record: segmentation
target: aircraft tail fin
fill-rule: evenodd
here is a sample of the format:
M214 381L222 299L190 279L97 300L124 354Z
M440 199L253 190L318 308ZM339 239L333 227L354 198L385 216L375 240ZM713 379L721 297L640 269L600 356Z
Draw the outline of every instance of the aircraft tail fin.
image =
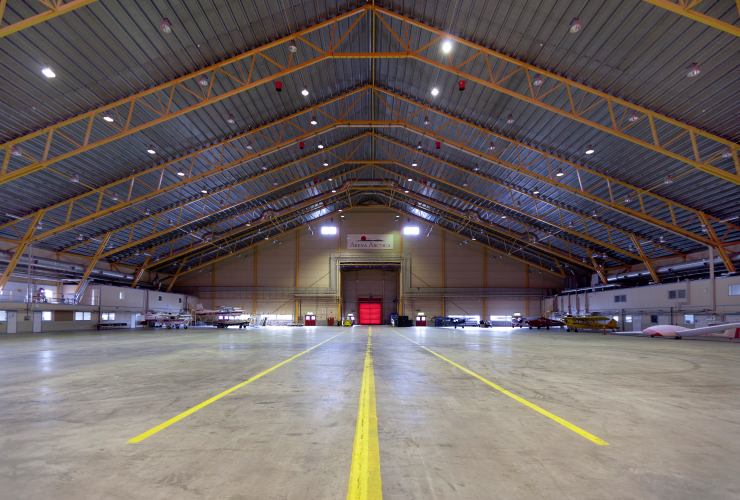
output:
M204 309L201 303L198 303L196 306L196 311L203 311Z
M606 325L606 328L618 329L619 328L617 323L615 319L612 318Z

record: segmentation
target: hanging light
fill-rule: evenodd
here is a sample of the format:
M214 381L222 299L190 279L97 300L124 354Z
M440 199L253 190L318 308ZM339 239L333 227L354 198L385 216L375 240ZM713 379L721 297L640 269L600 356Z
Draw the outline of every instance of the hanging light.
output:
M659 243L664 244L665 242L665 238L664 236L660 236L659 239Z
M204 188L202 190L201 188L201 193L206 194L209 192Z
M590 155L594 153L595 151L592 145L591 146L590 143L585 152L585 154Z
M178 170L177 175L184 178L185 174L183 170L181 166Z
M114 119L111 114L110 111L106 110L103 114L103 119L107 122L114 122Z
M433 96L437 96L439 92L440 91L436 88L438 87L434 87L431 91L431 93Z
M150 144L149 148L147 150L148 153L151 154L156 154L156 151L154 150L154 146Z
M478 172L480 169L478 165L479 164L475 164L473 170L473 171Z
M417 149L420 150L422 149L422 144L420 141L417 146Z
M235 119L233 115L234 114L229 114L226 121L230 124L234 124L235 123Z
M52 68L48 65L46 65L41 71L44 76L48 78L54 78L56 75Z
M731 148L730 146L726 146L726 147L722 149L721 156L723 158L728 158L732 157L733 153Z
M568 228L572 229L573 227L574 229L574 224L571 220L568 224Z
M704 224L702 224L701 229L702 232L707 233L708 233L708 226Z
M666 175L665 180L664 178L664 183L665 185L669 185L673 183L673 179L671 175Z
M451 51L452 47L452 45L450 41L449 40L445 40L442 45L442 51L447 54L448 53Z
M111 195L111 199L114 201L118 201L118 197L116 193L114 193Z
M168 19L168 18L164 17L160 25L160 29L165 33L170 33L172 30L172 25Z
M415 159L411 164L412 167L417 167L417 163Z
M578 17L575 17L570 24L570 28L569 29L570 33L576 33L581 30L581 25Z
M428 116L429 115L425 116L424 123L425 125L429 125L429 120Z
M307 96L309 95L309 92L306 86L304 86L302 92L301 90L302 95Z
M493 141L490 141L489 146L489 151L493 151L495 150L495 146Z
M632 201L630 196L628 194L624 199L624 203L630 203Z
M324 147L322 142L319 142L318 147L317 145L318 149L323 149Z
M513 124L515 121L513 115L514 114L509 114L507 118L507 124Z
M11 153L10 153L12 156L21 157L23 153L22 151L17 145L13 145L11 148Z
M252 150L253 148L251 140L247 142L247 146L245 147L249 150Z
M409 190L405 190L404 193L409 193Z
M278 186L278 184L277 180L273 182L273 186Z
M534 86L538 86L542 85L543 81L543 80L540 74L536 74L534 78L532 83Z
M640 118L637 112L633 110L629 116L628 119L629 122L634 122L638 120Z
M537 187L535 187L533 191L533 194L537 195L538 193L539 195L539 191Z
M84 237L82 233L81 233L77 236L77 240L80 241L84 241Z
M559 167L556 172L556 177L562 177L564 174L562 170L563 169Z
M145 210L144 215L147 216L151 215L150 214L150 210L148 208L146 209Z
M634 252L635 250L635 249L634 245L630 244L628 249L629 249L630 252Z
M329 165L328 161L325 158L323 164L324 167L328 167Z
M599 214L597 210L594 210L592 214L593 219L594 218L598 218Z
M37 222L34 226L34 229L38 230L42 229L42 224L41 222Z
M406 179L409 181L407 182L413 182L413 179L411 178Z
M693 62L687 69L687 77L690 78L697 76L701 71L697 63Z
M331 190L332 193L336 193L336 190L334 189Z
M74 183L78 183L79 181L79 180L76 174L72 174L72 176L70 178L70 182Z
M468 185L466 181L464 179L463 186L463 187L467 187Z
M295 42L295 40L291 40L289 44L289 51L293 53L297 52L297 46Z
M315 116L314 114L311 118L311 122L310 120L311 125L317 125L317 121Z
M207 76L204 74L202 74L199 78L199 84L202 86L207 86L209 85L209 81Z
M266 171L267 169L267 168L266 164L263 163L262 167L261 165L261 170Z

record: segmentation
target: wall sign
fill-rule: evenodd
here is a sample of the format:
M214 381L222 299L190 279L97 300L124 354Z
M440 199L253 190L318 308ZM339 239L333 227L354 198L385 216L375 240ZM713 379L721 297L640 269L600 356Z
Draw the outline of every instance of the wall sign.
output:
M393 249L393 234L349 234L347 237L347 249L362 249L385 250L389 250Z

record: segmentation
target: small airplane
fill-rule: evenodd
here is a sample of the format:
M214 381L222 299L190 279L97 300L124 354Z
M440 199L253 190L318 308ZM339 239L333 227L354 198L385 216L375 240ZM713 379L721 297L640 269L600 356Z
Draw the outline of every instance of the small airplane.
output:
M169 329L173 328L178 329L182 326L187 329L191 318L182 317L178 314L173 314L149 312L145 317L146 322L154 324L155 328L158 324Z
M643 334L652 337L672 337L676 339L680 339L684 337L705 336L712 336L723 337L731 339L736 338L740 338L740 323L733 323L731 324L715 325L706 327L696 328L693 329L675 325L653 325L641 331L623 332L611 333L618 335L638 335Z
M571 329L577 332L579 328L583 329L602 330L606 331L608 329L614 332L618 330L617 322L612 318L596 316L580 316L576 317L568 315L562 317L562 321L565 325L567 331L571 331ZM607 321L606 324L602 322Z
M240 328L245 328L250 325L250 318L243 319L244 310L240 308L222 307L212 310L206 310L200 303L196 305L196 315L203 317L205 322L217 326L217 328L226 328L230 326L237 326Z
M552 327L561 327L566 325L563 322L555 320L550 319L543 316L542 317L524 318L513 318L512 325L513 329L517 327L522 328L526 325L531 329L535 327L538 329L545 328L548 330Z

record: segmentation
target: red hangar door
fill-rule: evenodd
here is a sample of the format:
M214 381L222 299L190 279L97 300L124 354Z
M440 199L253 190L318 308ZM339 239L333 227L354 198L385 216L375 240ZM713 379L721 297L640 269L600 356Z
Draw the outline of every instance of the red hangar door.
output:
M316 316L310 313L305 315L305 326L316 326Z
M359 302L359 325L378 325L382 324L381 309L383 305L379 302Z

